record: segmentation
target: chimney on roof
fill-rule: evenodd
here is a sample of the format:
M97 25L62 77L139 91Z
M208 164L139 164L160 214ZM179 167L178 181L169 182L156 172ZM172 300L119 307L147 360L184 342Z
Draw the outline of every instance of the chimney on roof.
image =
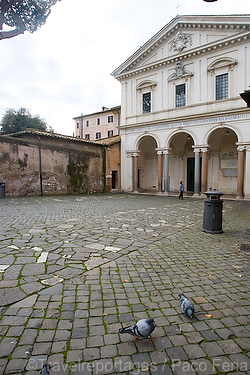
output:
M110 109L104 106L102 108L103 111L108 111Z

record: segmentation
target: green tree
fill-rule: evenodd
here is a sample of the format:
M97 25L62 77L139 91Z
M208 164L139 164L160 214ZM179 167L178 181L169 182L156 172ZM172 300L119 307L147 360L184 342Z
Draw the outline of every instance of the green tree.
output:
M37 29L39 27L46 23L47 18L51 11L50 7L62 0L0 0L0 40L14 37L27 31L31 33L35 32ZM7 26L6 30L2 31L4 26Z
M23 107L19 108L21 109L15 110L12 108L8 108L2 118L0 125L0 130L2 134L8 134L17 132L25 130L28 128L38 129L44 131L54 131L49 125L49 128L47 124L44 119L41 119L39 115L32 116L29 110Z

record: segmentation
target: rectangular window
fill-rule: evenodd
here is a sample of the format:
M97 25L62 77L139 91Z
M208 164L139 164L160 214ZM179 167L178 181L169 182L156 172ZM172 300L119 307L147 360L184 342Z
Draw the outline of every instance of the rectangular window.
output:
M79 129L79 122L77 122L77 129Z
M101 132L97 132L96 135L96 139L101 139Z
M100 125L100 118L97 118L97 125Z
M108 137L112 137L113 135L113 130L109 130L108 133Z
M85 134L85 139L88 140L90 139L90 135L89 134Z
M186 106L186 88L185 84L181 84L176 86L176 108Z
M113 121L113 115L109 115L111 116L108 116L108 123L112 123Z
M216 100L219 100L228 98L228 73L216 76Z
M90 126L89 125L89 120L86 120L86 127Z
M151 111L151 92L143 94L143 113L150 113Z

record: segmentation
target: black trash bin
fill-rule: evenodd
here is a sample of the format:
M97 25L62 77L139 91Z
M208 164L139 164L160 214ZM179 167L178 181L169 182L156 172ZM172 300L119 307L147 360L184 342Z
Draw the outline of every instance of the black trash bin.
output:
M203 227L203 231L210 233L221 233L223 232L222 227L222 214L223 202L220 198L224 193L220 192L216 190L211 190L204 193L208 196L207 197L204 201Z
M5 183L1 182L0 183L0 198L5 198Z

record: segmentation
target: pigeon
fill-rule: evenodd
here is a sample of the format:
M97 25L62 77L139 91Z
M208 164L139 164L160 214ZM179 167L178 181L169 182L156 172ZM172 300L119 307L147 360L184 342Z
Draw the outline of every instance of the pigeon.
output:
M48 363L46 363L43 367L39 375L50 375L49 369L50 367Z
M138 339L144 339L148 338L150 334L154 331L155 327L154 322L155 321L151 318L147 319L142 319L140 320L136 323L130 326L124 328L120 328L119 331L119 333L126 333L130 334L134 336Z
M192 318L193 318L195 310L193 305L183 294L179 294L178 296L180 299L180 303L181 309L185 316Z

